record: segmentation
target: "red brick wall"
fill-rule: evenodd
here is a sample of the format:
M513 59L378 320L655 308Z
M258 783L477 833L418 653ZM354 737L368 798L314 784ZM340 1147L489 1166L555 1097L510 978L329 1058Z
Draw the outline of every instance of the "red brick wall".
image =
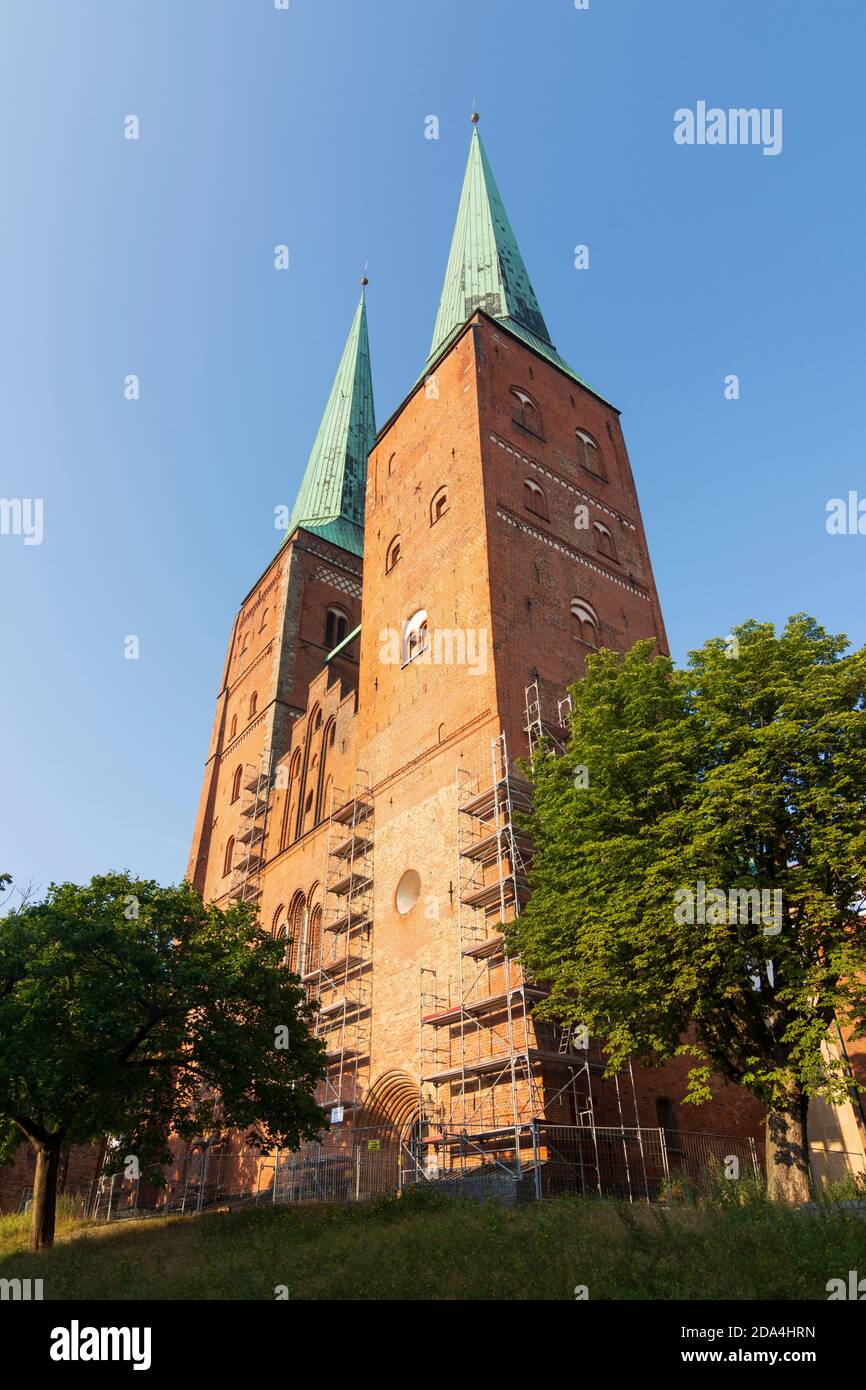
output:
M581 675L587 650L571 618L572 599L583 599L597 612L600 644L626 651L637 639L654 635L662 652L668 647L618 413L479 314L382 431L368 463L361 664L344 661L338 672L322 671L324 616L340 561L353 572L353 559L327 546L302 532L282 551L242 607L231 641L209 764L212 835L204 814L194 857L208 895L222 894L221 851L231 825L230 778L239 755L249 761L269 737L279 746L284 774L271 802L260 912L265 927L281 921L298 893L310 904L321 902L327 869L326 779L349 795L357 766L369 777L375 798L371 1055L364 1086L404 1120L413 1110L421 1069L422 970L430 1012L459 998L461 961L458 928L457 771L491 781L491 740L504 729L512 759L526 755L524 688L537 672L549 715L568 684ZM684 1059L659 1072L635 1074L640 1122L657 1125L656 1099L672 1101L680 1128L758 1134L759 1110L739 1089L719 1083L712 1106L683 1108L686 1063ZM396 662L388 641L418 609L427 613L429 659ZM243 728L242 713L252 685L260 688L260 709L290 709L296 719L280 731L272 715ZM515 423L511 387L529 394L540 412L541 436ZM399 912L394 895L405 870L416 869L422 882L418 902L408 913ZM496 989L502 967L463 965L464 991L476 972L478 992ZM601 462L591 474L581 462L577 428L596 439ZM528 477L544 489L546 517L527 511L524 483ZM598 1086L599 1120L617 1121L611 1085ZM594 519L608 528L617 557L598 552ZM544 1083L551 1096L563 1085L563 1070L545 1068ZM447 1030L427 1031L424 1046L446 1052ZM441 486L448 488L447 507L437 519L430 508ZM552 1107L557 1119L573 1119L564 1097ZM589 528L575 527L576 506L588 508ZM491 1050L501 1046L503 1018L487 1040ZM400 536L400 559L388 568L389 546ZM629 1085L623 1100L627 1123L635 1119ZM239 712L237 740L226 738L233 712ZM242 659L237 654L246 630L255 635ZM357 621L357 601L347 593L346 611ZM452 641L436 649L436 633L451 632ZM315 792L309 816L302 811L311 788ZM263 632L257 614L271 608ZM501 1122L509 1119L505 1086Z
M18 1149L11 1160L0 1168L0 1214L18 1211L24 1190L32 1189L35 1170L35 1154L30 1143L24 1143ZM79 1190L97 1177L101 1166L102 1144L76 1146L71 1149L66 1170L64 1186L67 1191Z
M257 768L263 749L270 746L277 760L291 744L293 721L306 710L310 683L321 671L328 649L326 642L326 615L329 605L345 612L351 632L360 620L361 560L309 533L298 530L280 551L242 605L232 632L217 706L188 870L189 876L207 898L222 901L232 880L223 872L227 840L238 831L238 804L232 800L233 780L238 765ZM338 675L354 684L356 650L351 650L336 662ZM257 695L256 713L250 716L250 698Z

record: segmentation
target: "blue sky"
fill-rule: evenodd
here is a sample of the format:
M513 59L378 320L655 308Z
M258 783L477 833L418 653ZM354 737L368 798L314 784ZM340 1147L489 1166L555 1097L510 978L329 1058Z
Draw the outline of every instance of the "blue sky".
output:
M236 608L275 550L274 506L292 502L353 311L365 261L377 418L383 423L411 385L427 355L470 134L468 114L476 103L488 152L554 341L575 369L620 407L674 656L750 617L778 621L803 608L862 645L865 537L826 534L827 499L866 489L863 434L864 214L862 76L866 7L854 0L731 0L723 6L684 0L595 0L582 12L569 0L439 0L432 7L395 0L293 0L287 13L262 0L0 0L0 171L5 197L0 229L0 496L44 499L43 543L0 534L2 779L0 867L37 886L121 866L169 882L184 871L225 645ZM697 104L783 108L783 152L768 158L756 147L676 146L674 111ZM275 244L290 246L291 270L273 270ZM590 270L573 269L576 244L590 246ZM124 399L124 377L140 376L140 400ZM724 377L740 376L740 400L725 400ZM123 139L126 115L139 116L140 140ZM124 659L124 638L139 637L140 659ZM439 117L439 140L424 139L427 116Z

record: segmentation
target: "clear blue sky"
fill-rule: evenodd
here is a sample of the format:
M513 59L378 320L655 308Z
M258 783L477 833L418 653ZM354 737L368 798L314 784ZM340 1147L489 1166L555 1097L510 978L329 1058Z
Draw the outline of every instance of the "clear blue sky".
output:
M488 152L556 345L576 369L620 407L675 657L750 616L780 622L802 608L863 644L865 538L826 535L826 500L866 486L863 429L864 191L863 66L866 8L859 0L593 0L585 13L568 0L436 0L292 0L288 14L258 0L0 0L0 315L0 496L44 498L43 544L0 535L2 767L0 867L39 886L116 867L171 881L184 871L220 671L234 611L275 550L274 505L292 502L351 316L365 260L377 415L382 423L415 379L428 349L470 133L467 116L476 102ZM673 112L697 104L783 108L783 151L774 158L753 147L677 147ZM290 246L291 270L273 270L274 244ZM575 244L590 245L590 271L573 269ZM140 375L141 400L123 399L126 374ZM741 399L724 400L725 374L740 375ZM122 138L126 115L140 117L140 141ZM123 658L127 634L139 636L140 660ZM440 140L424 139L426 116L439 116Z

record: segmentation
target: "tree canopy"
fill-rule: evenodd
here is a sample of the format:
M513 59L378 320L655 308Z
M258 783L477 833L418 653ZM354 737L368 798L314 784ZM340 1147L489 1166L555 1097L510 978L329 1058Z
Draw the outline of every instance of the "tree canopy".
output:
M564 757L544 752L534 760L532 899L510 931L530 975L550 986L546 1016L581 1023L604 1038L613 1068L631 1053L653 1065L685 1052L691 1055L687 1101L707 1100L713 1070L749 1089L767 1108L771 1184L776 1192L802 1195L807 1169L805 1114L809 1095L839 1102L849 1094L850 1078L828 1039L835 1022L859 1035L866 1019L864 892L866 878L866 649L847 654L847 639L829 634L807 615L795 615L779 635L771 625L750 621L692 653L684 671L641 641L626 656L605 650L588 657L586 677L572 687L573 733Z
M94 877L88 885L53 884L42 902L24 904L0 920L0 1139L7 1153L24 1137L37 1155L31 1246L35 1248L52 1240L58 1153L61 1145L121 1134L146 1169L164 1161L167 1136L196 1137L218 1097L223 1124L245 1130L249 1141L265 1150L274 1145L294 1147L324 1127L313 1093L323 1070L323 1049L307 1028L310 1015L299 978L283 967L284 945L261 932L248 905L208 906L188 883L172 888L116 873Z

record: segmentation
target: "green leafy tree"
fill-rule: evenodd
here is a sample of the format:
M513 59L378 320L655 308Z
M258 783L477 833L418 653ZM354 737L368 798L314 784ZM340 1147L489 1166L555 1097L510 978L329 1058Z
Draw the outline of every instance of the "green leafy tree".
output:
M864 888L866 876L866 648L848 655L845 637L828 635L811 617L797 614L778 636L772 626L751 621L691 654L686 671L654 653L653 642L640 642L625 656L604 650L588 659L586 677L573 687L573 737L563 758L544 753L535 760L533 897L510 932L530 974L552 987L542 1012L549 1018L583 1023L605 1040L613 1068L631 1053L655 1066L679 1054L692 1056L686 1101L707 1101L713 1070L748 1089L766 1107L769 1190L779 1197L798 1201L808 1194L807 1098L822 1095L833 1104L849 1097L851 1082L838 1055L826 1046L837 1023L861 1036L866 1016Z
M36 1160L30 1234L31 1251L52 1244L58 1173L63 1146L121 1134L144 1174L165 1160L168 1134L194 1139L219 1098L221 1123L247 1131L247 1141L266 1152L274 1145L293 1147L322 1129L322 1113L314 1099L315 1084L323 1072L323 1048L308 1032L309 1011L299 979L283 967L284 946L258 929L252 909L236 904L225 910L206 904L188 884L168 888L117 873L94 877L88 885L53 884L42 902L24 904L0 921L0 1139L7 1155L23 1137L34 1147Z

